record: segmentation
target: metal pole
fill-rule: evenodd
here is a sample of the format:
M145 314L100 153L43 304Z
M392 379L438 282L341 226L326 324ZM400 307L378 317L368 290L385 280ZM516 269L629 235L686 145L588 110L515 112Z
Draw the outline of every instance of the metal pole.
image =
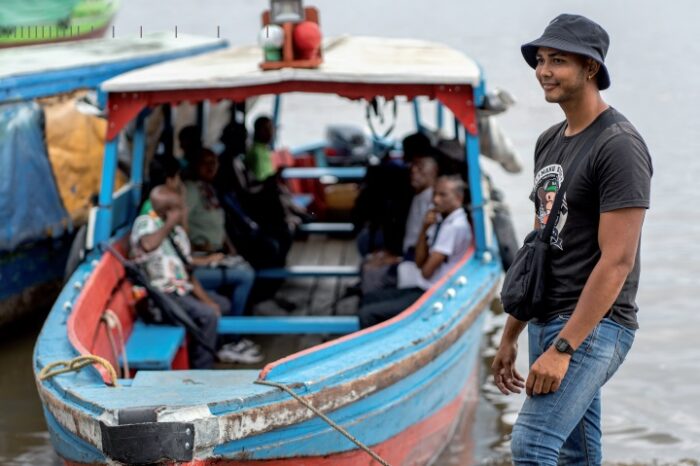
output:
M444 122L444 106L438 100L437 104L436 113L436 126L437 130L442 130Z
M93 244L97 245L109 239L111 235L112 217L112 198L114 187L117 167L118 145L118 136L106 143L103 163L102 176L100 188Z

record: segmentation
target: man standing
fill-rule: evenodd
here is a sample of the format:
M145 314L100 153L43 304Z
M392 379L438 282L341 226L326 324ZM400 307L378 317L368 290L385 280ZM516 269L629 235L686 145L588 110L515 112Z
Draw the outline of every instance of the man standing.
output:
M542 133L535 147L535 184L531 197L535 204L535 228L543 228L549 215L555 215L555 227L551 237L544 303L536 318L527 324L509 316L492 368L496 385L504 394L517 393L524 387L528 395L513 429L511 448L515 465L598 465L602 463L600 422L601 414L600 389L621 364L632 344L637 326L635 298L640 275L639 242L645 211L649 206L652 163L644 141L629 121L602 100L600 91L610 86L610 78L604 62L609 43L609 36L602 27L585 17L563 14L549 24L540 38L522 46L522 54L535 73L548 102L559 103L567 119ZM518 335L528 325L530 370L526 381L515 368ZM570 177L560 212L549 212L553 206L549 198L560 188L574 159L583 158L576 173ZM591 137L594 141L591 150L582 153L582 146Z

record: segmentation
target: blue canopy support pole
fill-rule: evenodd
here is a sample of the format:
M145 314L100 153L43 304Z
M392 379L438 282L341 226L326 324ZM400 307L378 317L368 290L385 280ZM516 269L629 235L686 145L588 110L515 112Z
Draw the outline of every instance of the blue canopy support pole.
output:
M464 132L466 140L465 149L468 168L468 180L471 198L471 207L472 219L474 223L474 228L477 258L479 257L487 250L486 235L486 228L484 214L484 198L482 193L481 172L479 161L479 156L480 150L478 134L471 134L466 128Z
M421 122L421 116L419 102L417 97L412 100L414 116L416 131L421 132L424 130L423 126Z
M103 91L98 89L96 95L97 93L97 103L100 109L103 110L106 108L108 95L107 93Z
M438 130L442 130L444 123L444 106L438 101L436 105L436 129Z
M455 116L453 120L454 128L454 139L458 141L461 141L460 136L460 132L461 124L456 116Z
M272 121L274 130L273 139L271 143L273 149L277 148L276 147L277 138L279 126L279 122L281 109L281 95L277 94L274 99L273 108L273 112Z
M118 145L118 137L115 137L112 141L108 141L105 147L105 151L103 163L102 176L99 195L99 201L96 219L93 245L97 245L109 239L111 235L113 193L117 167Z
M133 148L131 164L131 172L132 198L134 209L131 213L135 213L141 201L144 173L144 165L146 144L145 135L145 120L149 111L143 110L139 115L136 121L135 131L133 141Z

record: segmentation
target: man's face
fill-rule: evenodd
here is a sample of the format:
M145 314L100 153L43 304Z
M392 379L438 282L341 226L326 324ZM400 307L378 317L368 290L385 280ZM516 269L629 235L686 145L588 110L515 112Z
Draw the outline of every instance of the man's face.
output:
M551 103L564 103L573 99L582 93L586 80L586 74L585 59L578 55L549 48L541 47L537 53L537 59L536 76L545 93L545 99Z
M421 192L434 184L435 182L437 172L435 163L432 159L425 157L414 157L414 158L410 166L410 182L412 187L417 193Z
M201 158L197 166L197 174L199 179L205 182L211 183L214 179L218 170L219 166L218 159L216 155L212 153L205 153Z
M454 182L448 180L440 179L435 185L433 197L433 202L437 211L444 216L448 215L462 205L463 197L458 195L455 189Z

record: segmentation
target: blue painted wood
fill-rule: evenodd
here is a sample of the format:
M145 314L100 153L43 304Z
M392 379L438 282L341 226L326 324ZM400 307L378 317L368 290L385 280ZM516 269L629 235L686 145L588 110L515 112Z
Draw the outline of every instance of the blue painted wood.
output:
M145 119L150 110L143 110L137 117L133 142L133 149L131 167L130 182L133 187L131 197L134 206L139 206L141 199L143 180L146 143L145 136Z
M191 56L225 47L229 44L225 40L218 43L195 47L189 49L144 57L117 61L110 63L77 67L71 69L55 70L42 70L41 72L0 79L0 102L26 100L69 92L80 88L96 89L100 84L108 79L131 70L161 62L167 60Z
M271 268L258 270L256 274L256 278L266 279L297 278L330 277L354 277L359 276L359 268L356 266L308 266L292 266L284 268Z
M99 197L99 202L95 225L95 231L93 240L93 244L97 245L111 237L112 229L112 197L115 181L117 167L118 145L118 138L106 143Z
M290 168L285 168L282 173L283 177L286 179L317 179L326 176L332 176L342 180L355 179L362 179L365 175L366 171L366 167L343 167L331 168L294 167Z
M240 317L220 317L218 331L221 334L346 334L360 330L358 316L242 316Z
M299 225L298 229L299 231L307 233L316 233L320 234L335 233L352 233L354 230L354 225L351 223L333 223L316 222Z
M184 327L159 325L147 325L140 322L136 322L126 345L126 351L130 368L140 370L166 370L170 368L175 356L185 337ZM119 363L123 365L122 356Z
M482 191L482 178L479 160L480 151L479 136L471 134L467 131L465 131L466 142L465 147L468 168L469 188L471 196L471 209L474 232L475 236L476 252L479 257L487 250L486 237L486 228L484 214L484 197Z
M133 220L135 217L137 207L139 203L135 201L135 196L134 192L137 188L129 183L121 188L113 197L111 210L112 216L110 236L114 236L115 231L125 227L130 228Z
M441 130L442 130L444 123L444 106L438 101L436 105L436 129Z
M423 128L419 103L418 97L414 98L412 102L414 118L414 122L416 130L420 132L424 129Z
M341 425L368 445L380 443L400 433L409 427L429 417L454 400L477 369L478 359L476 355L479 351L483 315L470 330L432 362L409 376L382 390L347 406L326 414L333 420ZM317 417L308 421L260 435L227 443L215 448L214 453L225 456L245 451L254 459L263 459L323 455L356 449L355 445Z
M93 446L63 428L50 411L44 407L43 410L52 444L57 453L63 458L71 460L79 463L90 464L102 464L106 463L106 458L102 453Z
M269 371L268 379L280 381L293 381L299 377L305 380L322 380L322 384L333 383L333 377L352 377L368 372L379 361L384 364L402 357L407 353L411 353L437 339L458 319L472 308L483 296L486 284L492 284L497 281L501 272L500 265L493 261L485 265L475 258L468 262L441 287L434 292L418 311L408 316L399 322L376 329L372 333L361 334L353 338L339 342L327 349L306 354L302 357L292 359L276 366ZM456 294L452 300L446 300L445 293L448 288L454 289ZM443 307L441 312L435 313L432 307L439 302ZM463 287L458 284L459 277L465 277L468 281ZM343 366L342 374L338 375L338 366ZM339 353L343 355L342 362L338 357ZM377 347L376 341L382 341L381 345Z
M276 129L273 133L273 139L271 143L272 148L275 149L277 144L277 138L279 126L279 122L281 113L281 102L282 98L281 94L277 94L274 99L273 106L273 112L272 117L273 127Z

